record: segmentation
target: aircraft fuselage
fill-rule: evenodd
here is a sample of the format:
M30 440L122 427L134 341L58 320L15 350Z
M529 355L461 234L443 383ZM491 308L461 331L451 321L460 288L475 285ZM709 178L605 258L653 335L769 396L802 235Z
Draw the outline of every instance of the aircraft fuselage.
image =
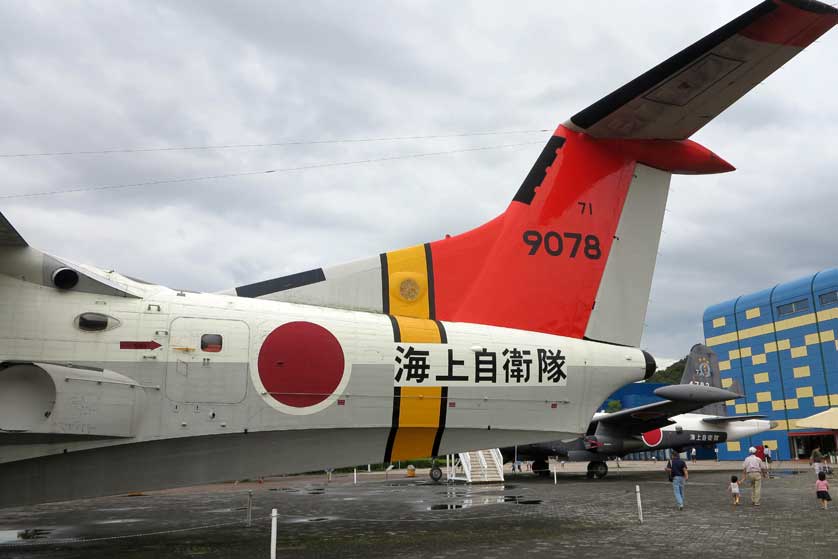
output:
M610 437L606 434L598 433L592 437L580 438L564 442L559 441L519 446L517 450L519 458L544 460L548 457L553 456L572 461L602 461L610 458L621 457L634 452L653 450L689 448L695 446L709 445L738 440L761 433L771 428L771 421L759 419L751 419L710 424L702 419L714 417L703 414L688 413L671 417L673 424L635 436ZM599 413L594 415L593 422L604 414Z
M35 502L43 499L32 476L57 478L65 486L42 489L52 499L223 480L420 457L562 437L585 431L593 409L614 389L643 377L648 363L640 350L505 328L394 317L378 314L219 295L179 292L86 267L83 271L123 290L127 296L65 290L0 275L0 430L0 503ZM132 469L131 481L120 483L124 467Z

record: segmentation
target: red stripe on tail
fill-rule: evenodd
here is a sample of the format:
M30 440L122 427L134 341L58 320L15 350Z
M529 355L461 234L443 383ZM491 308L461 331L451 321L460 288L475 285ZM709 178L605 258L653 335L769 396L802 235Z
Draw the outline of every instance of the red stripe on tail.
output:
M527 205L520 191L505 213L486 224L464 234L431 243L437 319L495 325L583 338L607 260L635 165L634 159L620 150L560 126L554 135L566 138ZM551 158L542 154L538 161L549 165Z

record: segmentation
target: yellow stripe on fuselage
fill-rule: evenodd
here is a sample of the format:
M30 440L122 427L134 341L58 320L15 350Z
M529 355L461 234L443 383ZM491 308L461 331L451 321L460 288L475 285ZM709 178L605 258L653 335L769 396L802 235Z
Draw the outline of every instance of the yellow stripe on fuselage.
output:
M399 408L397 422L391 427L395 432L389 456L384 457L390 461L433 456L435 443L439 429L445 426L440 424L447 404L442 387L402 387L393 404ZM442 333L438 324L434 321L408 317L399 316L395 317L399 329L401 343L442 343Z
M432 280L429 276L425 245L416 246L386 253L387 267L387 275L384 296L388 297L388 304L389 314L401 317L410 317L427 319L432 318L431 307L431 298Z

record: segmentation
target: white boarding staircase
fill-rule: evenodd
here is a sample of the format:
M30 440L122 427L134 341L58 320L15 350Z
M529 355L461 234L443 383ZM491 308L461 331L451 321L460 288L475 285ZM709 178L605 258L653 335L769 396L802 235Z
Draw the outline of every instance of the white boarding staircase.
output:
M446 456L447 480L452 481L465 481L469 483L496 483L504 481L503 464L503 458L499 449L495 448L461 453Z

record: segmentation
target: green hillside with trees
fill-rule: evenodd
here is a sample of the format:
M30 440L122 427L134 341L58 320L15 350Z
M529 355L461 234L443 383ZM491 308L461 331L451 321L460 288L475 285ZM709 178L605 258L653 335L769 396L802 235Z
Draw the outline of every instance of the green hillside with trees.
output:
M677 361L665 369L655 372L646 382L653 383L676 384L681 382L687 358L685 357L678 361Z

